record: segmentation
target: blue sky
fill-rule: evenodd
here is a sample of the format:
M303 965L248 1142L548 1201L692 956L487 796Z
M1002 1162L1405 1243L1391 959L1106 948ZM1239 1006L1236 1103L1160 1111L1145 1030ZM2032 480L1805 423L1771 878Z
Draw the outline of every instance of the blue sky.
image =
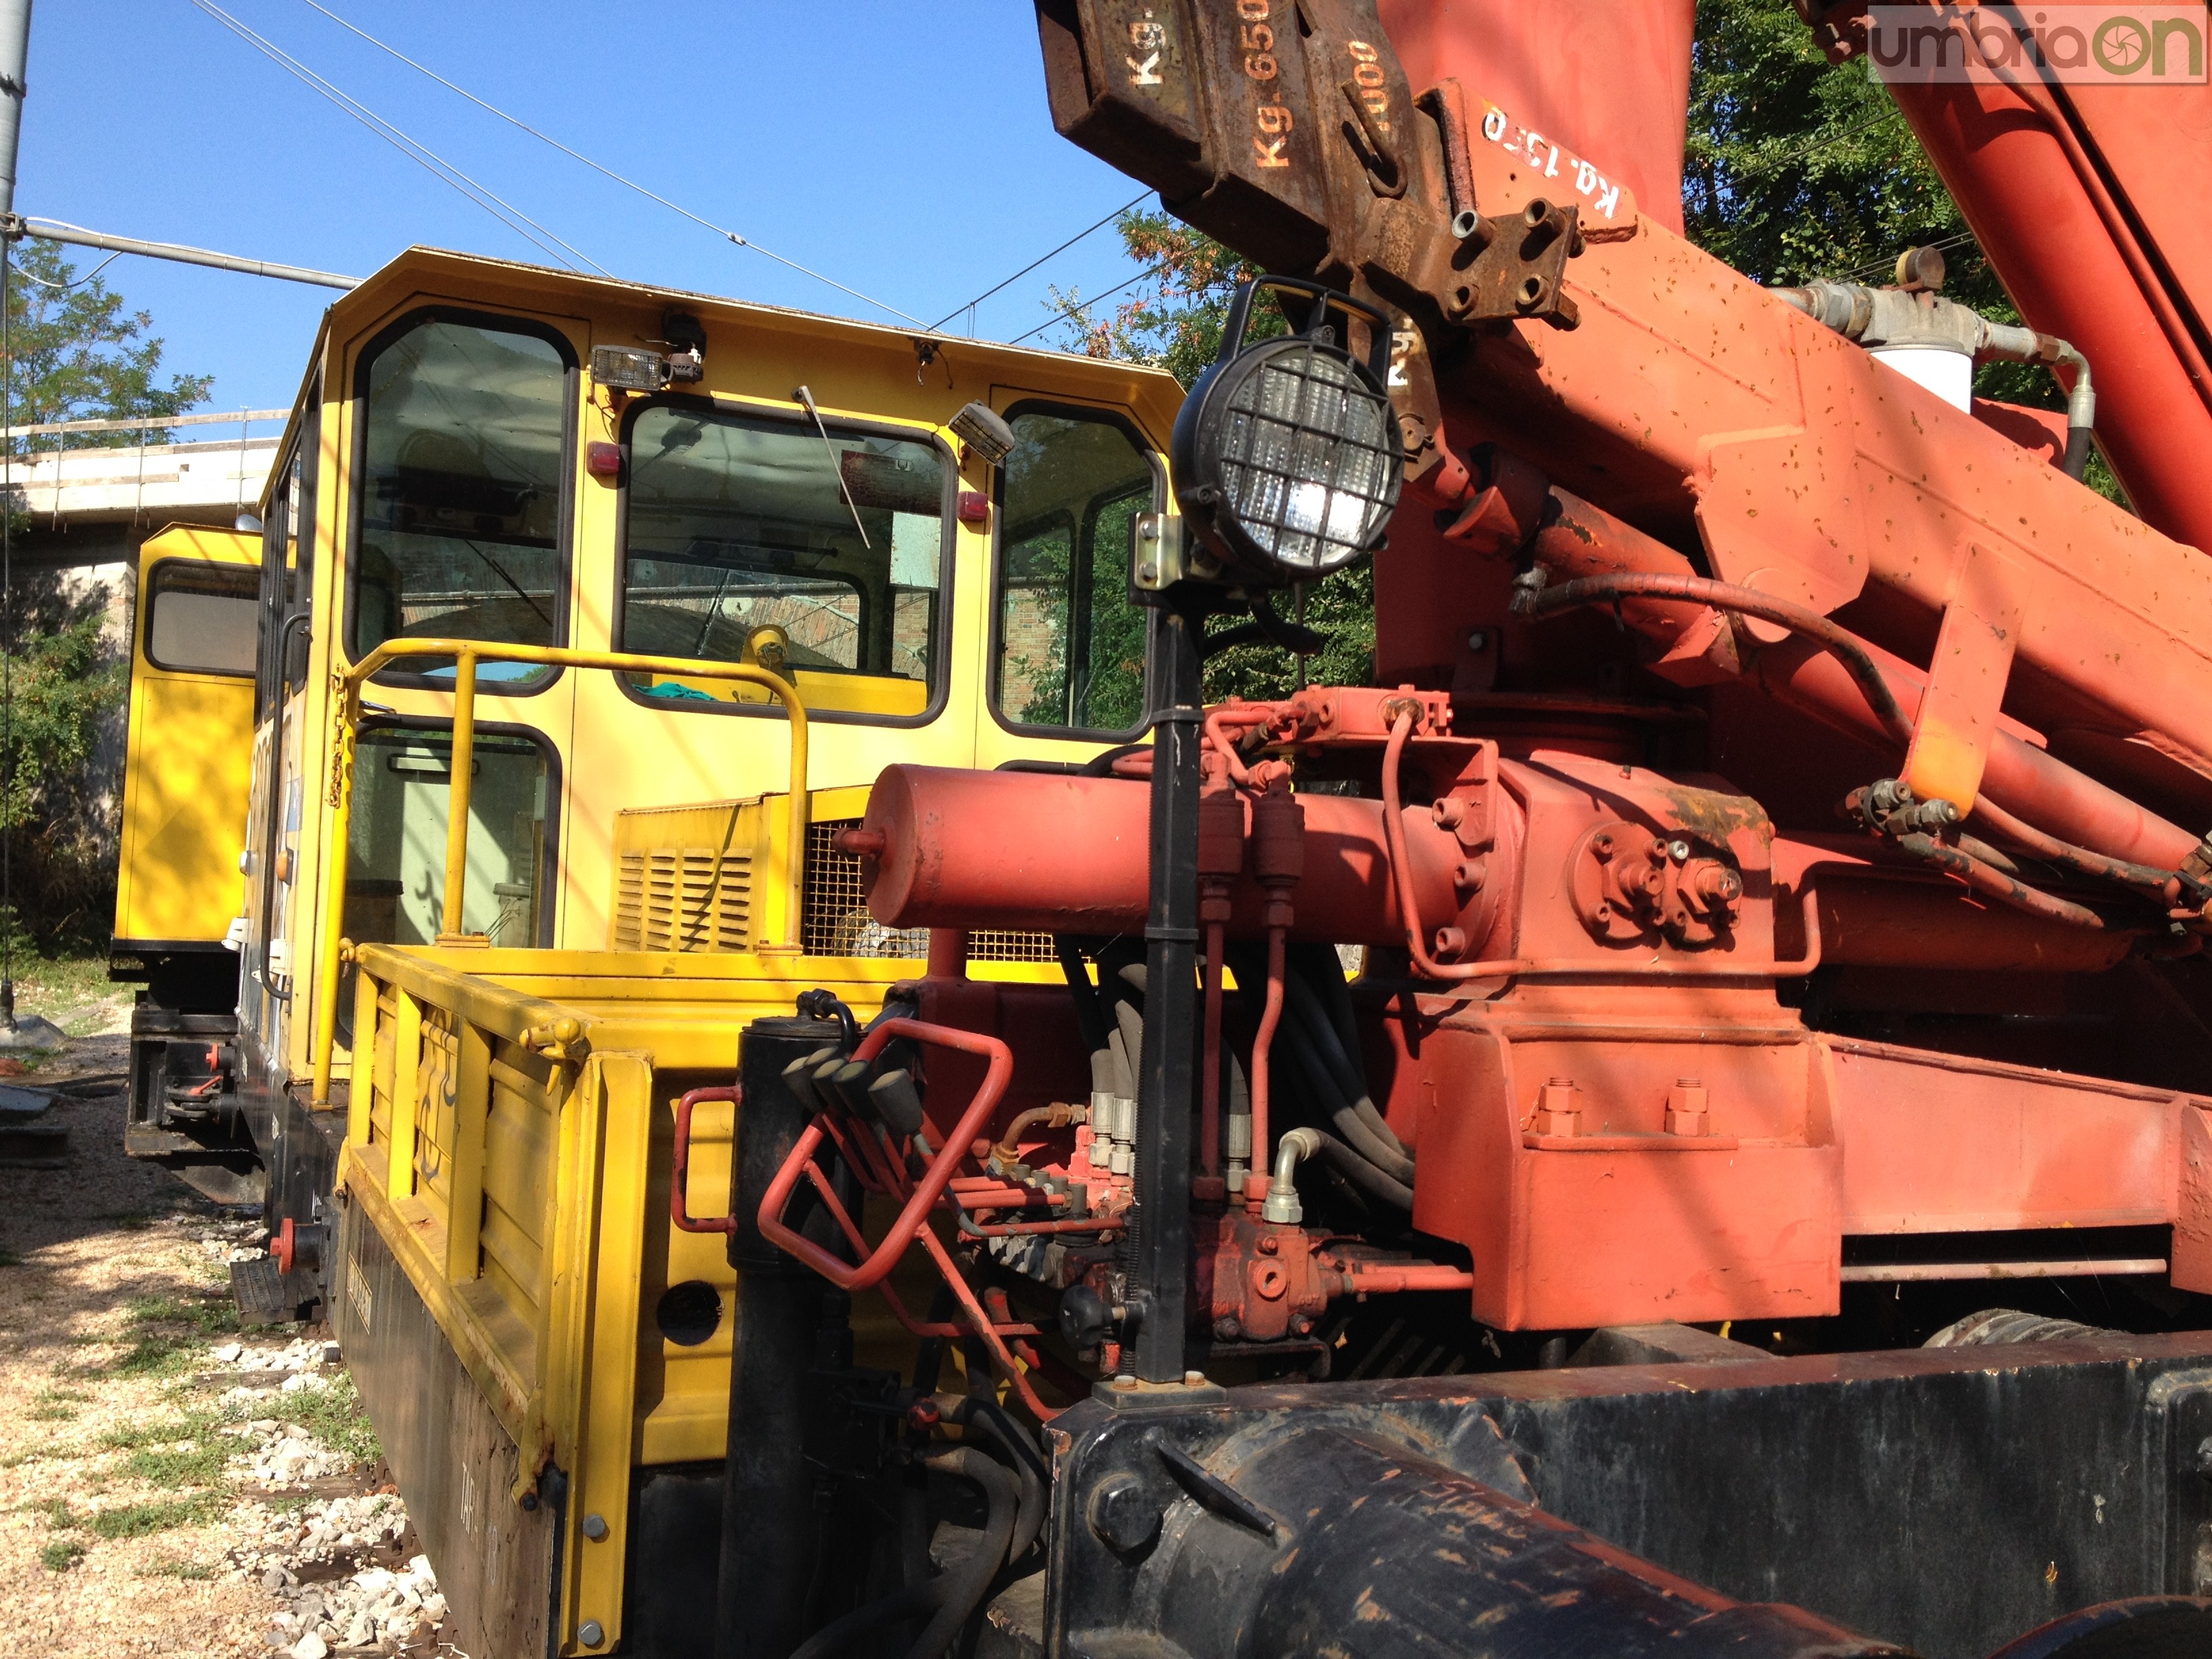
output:
M483 98L696 213L931 322L1136 196L1139 187L1052 131L1031 8L1021 0L663 0L648 7L618 0L324 0L332 10ZM16 200L19 213L361 276L412 242L546 262L546 256L185 0L35 0ZM386 56L300 0L216 0L217 4L619 276L882 320L876 312L620 188ZM327 291L125 256L106 275L166 340L165 368L213 374L212 409L289 404ZM1005 340L1045 322L1048 284L1099 294L1136 272L1109 226L980 307L975 331Z

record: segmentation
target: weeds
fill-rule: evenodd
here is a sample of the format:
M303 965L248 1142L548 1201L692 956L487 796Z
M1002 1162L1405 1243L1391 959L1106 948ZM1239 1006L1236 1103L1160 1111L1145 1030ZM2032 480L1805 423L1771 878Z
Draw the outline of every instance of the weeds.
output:
M231 1450L218 1442L202 1441L166 1449L143 1449L131 1453L124 1466L129 1474L151 1486L170 1490L214 1486L219 1483Z
M27 1413L27 1419L36 1422L60 1422L74 1420L77 1413L73 1406L56 1401L49 1401L36 1406Z
M185 1325L209 1334L227 1334L236 1331L236 1316L227 1297L208 1297L188 1300L171 1296L143 1296L132 1298L128 1304L127 1322L133 1326Z
M214 1568L202 1563L181 1560L167 1560L153 1568L153 1575L193 1581L203 1581L214 1578Z
M189 1498L124 1505L92 1513L84 1518L82 1527L103 1540L143 1537L181 1527L203 1524L218 1514L222 1502L215 1494L202 1494Z
M307 1389L289 1398L286 1410L318 1440L351 1458L357 1464L369 1464L382 1455L382 1449L372 1425L362 1409L358 1392L350 1376L340 1375L321 1389Z
M187 1370L202 1346L198 1339L158 1334L138 1337L120 1358L105 1367L89 1368L91 1374L129 1377L154 1378L174 1376Z
M98 1443L107 1449L131 1450L198 1439L214 1427L220 1419L215 1412L192 1412L181 1418L159 1421L144 1419L120 1424L102 1434Z
M39 1515L57 1529L71 1529L78 1526L79 1522L66 1498L56 1498L36 1501L26 1506L28 1510Z
M41 1565L49 1571L57 1573L68 1571L87 1553L84 1546L74 1540L58 1540L50 1541L40 1547L39 1556Z
M0 1268L21 1267L24 1264L25 1258L15 1251L5 1249L0 1249Z

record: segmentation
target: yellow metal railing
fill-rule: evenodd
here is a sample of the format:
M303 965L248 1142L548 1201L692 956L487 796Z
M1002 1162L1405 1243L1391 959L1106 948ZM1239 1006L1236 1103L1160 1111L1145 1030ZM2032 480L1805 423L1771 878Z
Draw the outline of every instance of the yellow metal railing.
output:
M319 927L314 1010L313 1108L328 1109L343 943L340 937L349 867L355 750L362 708L361 689L373 676L402 658L452 657L456 664L442 941L461 938L473 760L477 665L485 660L747 683L763 686L786 708L790 729L788 842L785 866L787 940L763 945L763 951L797 953L801 950L805 853L807 822L808 722L797 690L780 676L754 665L465 640L400 638L384 641L354 665L334 673L336 740L325 803L324 899Z

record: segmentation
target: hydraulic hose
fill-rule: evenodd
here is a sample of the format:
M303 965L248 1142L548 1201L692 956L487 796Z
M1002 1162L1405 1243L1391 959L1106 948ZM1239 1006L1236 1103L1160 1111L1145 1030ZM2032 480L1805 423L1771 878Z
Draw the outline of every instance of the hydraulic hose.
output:
M1410 1162L1414 1155L1398 1137L1374 1104L1360 1065L1345 1048L1343 1034L1323 1006L1322 999L1294 957L1285 985L1303 1025L1302 1036L1313 1045L1360 1124L1393 1155Z
M933 1582L945 1587L934 1614L902 1659L939 1659L980 1605L1007 1555L1019 1506L1014 1477L980 1449L963 1447L925 1459L926 1467L935 1472L959 1475L983 1490L987 1503L987 1516L981 1536L969 1559Z
M2145 890L2146 895L2163 899L2166 884L2175 878L2175 872L2108 856L2057 839L2010 815L1984 795L1978 795L1971 817L2026 854L2054 863L2078 874Z
M981 1450L963 1446L924 1459L927 1469L966 1478L984 1491L988 1516L975 1553L953 1571L901 1589L852 1612L826 1626L792 1653L791 1659L829 1659L866 1635L919 1613L932 1611L931 1620L905 1653L904 1659L938 1659L980 1604L1000 1565L1007 1559L1009 1543L1016 1528L1018 1505L1014 1477Z
M1021 1560L1035 1543L1048 1512L1048 1475L1041 1455L1005 1410L993 1400L969 1395L950 1413L951 1419L965 1427L979 1427L1003 1449L1012 1465L1018 1490L1018 1501L1012 1535L1004 1557L1008 1568Z
M2050 921L2088 929L2103 930L2108 925L2096 912L2027 885L1956 848L1948 846L1920 831L1896 836L1897 845L1915 857L1959 878L1975 890L2016 909Z
M1401 1146L1395 1148L1376 1135L1347 1100L1314 1048L1314 1034L1304 1022L1291 1022L1284 1026L1297 1058L1325 1114L1352 1152L1395 1181L1410 1184L1414 1176L1414 1159Z
M1626 572L1572 580L1560 586L1528 591L1516 586L1515 610L1534 621L1581 606L1628 597L1679 600L1765 621L1806 638L1828 653L1850 674L1869 707L1887 732L1900 743L1910 744L1913 727L1903 713L1881 669L1859 639L1821 613L1748 587L1694 576L1656 572Z
M1345 1176L1357 1190L1400 1212L1410 1213L1413 1202L1413 1188L1376 1167L1344 1142L1322 1130L1310 1128L1304 1132L1318 1137L1321 1154L1331 1168Z

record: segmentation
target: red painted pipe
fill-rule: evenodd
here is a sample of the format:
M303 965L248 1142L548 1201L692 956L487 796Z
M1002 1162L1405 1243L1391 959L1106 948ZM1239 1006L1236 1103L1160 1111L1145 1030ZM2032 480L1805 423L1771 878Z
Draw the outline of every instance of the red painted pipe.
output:
M883 836L882 849L863 862L871 913L888 927L984 927L1109 935L1142 928L1148 897L1149 792L1118 780L897 765L884 769L872 789L865 830ZM1393 945L1403 941L1376 801L1310 793L1299 797L1306 816L1306 853L1291 937L1310 940ZM1456 839L1420 806L1403 813L1413 882L1425 931L1455 921L1462 910L1452 873L1464 855ZM1265 937L1267 893L1248 872L1232 885L1231 937ZM1518 884L1510 855L1520 838L1502 834L1491 860L1490 890L1510 891Z

